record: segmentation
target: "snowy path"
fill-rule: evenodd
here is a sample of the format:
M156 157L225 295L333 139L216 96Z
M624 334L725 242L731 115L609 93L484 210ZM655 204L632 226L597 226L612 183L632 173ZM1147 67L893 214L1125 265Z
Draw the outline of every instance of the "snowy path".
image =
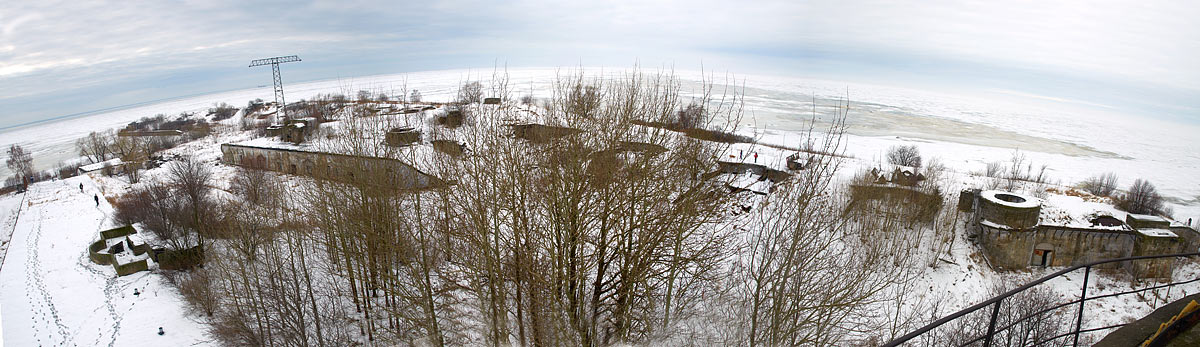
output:
M82 176L65 180L39 183L30 187L15 226L5 263L0 272L0 305L5 345L22 346L127 346L152 344L174 346L211 345L202 324L188 319L185 304L175 290L163 282L161 276L145 272L117 278L112 268L91 263L86 254L87 245L96 239L99 229L110 227L111 206L102 197L98 207L92 198L98 189L89 177ZM158 327L164 327L165 335L157 335ZM80 182L85 186L86 194L79 191ZM142 295L133 296L136 287Z

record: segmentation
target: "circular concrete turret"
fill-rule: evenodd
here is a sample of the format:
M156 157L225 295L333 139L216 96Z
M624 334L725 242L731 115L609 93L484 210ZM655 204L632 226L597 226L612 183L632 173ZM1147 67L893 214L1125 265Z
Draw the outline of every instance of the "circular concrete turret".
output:
M1041 205L1041 201L1033 197L1018 193L994 190L980 192L978 207L978 211L981 221L987 221L997 225L1013 229L1029 229L1035 227L1038 223Z

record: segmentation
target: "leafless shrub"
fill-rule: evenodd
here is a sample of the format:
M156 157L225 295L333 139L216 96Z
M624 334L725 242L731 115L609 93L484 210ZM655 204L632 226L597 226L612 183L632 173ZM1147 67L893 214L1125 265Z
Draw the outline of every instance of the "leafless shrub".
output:
M70 164L60 163L57 167L56 171L59 179L63 179L73 177L78 175L78 170L81 165L76 162Z
M705 127L707 120L704 114L704 108L698 104L692 103L676 112L674 121L668 124L668 127L673 130L697 129Z
M1135 180L1126 193L1121 195L1117 200L1117 206L1126 211L1131 213L1142 214L1147 214L1162 213L1164 209L1164 203L1162 198L1153 184L1146 180L1140 178Z
M1064 346L1070 344L1070 335L1053 340L1049 340L1065 332L1073 319L1065 309L1051 310L1039 313L1059 304L1062 299L1051 289L1044 287L1036 287L1011 295L1003 301L996 319L995 328L1009 328L997 332L992 341L1002 341L1005 346ZM922 337L924 345L968 345L969 341L977 339L988 330L991 310L989 307L950 322ZM1001 282L995 282L984 297L996 297L1007 291L1010 287Z
M112 156L113 152L110 145L114 142L115 135L112 131L107 132L91 132L86 136L77 140L76 145L79 154L89 159L91 163L98 163L107 160Z
M7 167L12 171L19 181L26 184L33 181L34 173L31 154L18 144L12 144L7 151L8 158L6 162Z
M886 155L888 163L895 165L914 167L920 167L922 164L922 159L918 147L914 145L894 145L889 148Z
M117 198L113 206L115 211L113 217L118 224L125 225L131 225L145 220L152 211L151 201L152 197L145 189L134 189L127 193Z
M986 167L984 172L984 176L992 178L999 178L1001 173L1004 169L1003 163L999 162L990 162L986 164Z
M264 168L256 167L255 163L251 163L247 162L242 165L232 179L231 185L231 189L238 194L247 202L253 204L260 204L275 196L275 183L272 175L266 172Z
M235 107L226 103L216 104L208 110L208 116L212 118L212 121L217 122L231 118L237 113L238 109Z
M1113 173L1109 172L1099 175L1091 176L1078 184L1079 187L1085 191L1097 196L1110 197L1116 190L1118 182L1118 176Z
M195 309L201 312L206 316L211 317L218 308L219 300L219 294L213 291L211 280L210 271L204 268L199 268L189 272L177 272L175 277L176 279L176 286L186 301L192 305Z
M460 105L464 105L479 102L481 101L483 97L482 84L477 81L471 81L460 86L457 93L456 100Z

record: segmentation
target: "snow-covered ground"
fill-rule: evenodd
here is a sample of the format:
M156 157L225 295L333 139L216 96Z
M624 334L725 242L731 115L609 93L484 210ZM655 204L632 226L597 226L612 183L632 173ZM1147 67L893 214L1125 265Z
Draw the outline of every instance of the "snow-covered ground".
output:
M990 162L1007 160L1017 148L1035 162L1049 164L1048 172L1052 178L1071 184L1094 174L1113 172L1120 176L1122 186L1128 186L1136 177L1151 180L1168 199L1181 219L1200 217L1200 187L1193 179L1200 176L1200 142L1195 141L1200 125L1165 121L1153 115L1113 114L1110 110L1086 108L1034 98L987 99L971 95L956 95L901 88L775 76L739 75L736 82L745 86L746 115L740 121L758 135L783 146L797 146L813 112L826 119L839 98L850 97L848 153L862 160L877 160L886 148L894 144L916 144L926 158L938 157L952 169L964 172L980 171ZM74 140L92 131L116 128L148 115L202 112L220 101L241 107L253 98L272 99L272 88L264 87L191 97L0 131L0 146L19 143L32 150L38 169L49 169L57 162L75 157ZM295 83L287 85L288 100L307 99L319 94L340 93L352 96L359 90L398 94L417 88L426 101L450 101L463 81L491 79L492 70L444 70ZM532 95L540 99L552 95L551 83L567 70L547 68L508 69L513 96ZM704 73L678 70L685 94L698 92ZM620 75L625 69L585 69L588 74ZM10 175L6 168L0 166L0 178ZM722 74L714 82L725 82Z
M14 229L18 215L20 205L24 197L23 193L15 193L0 196L0 269L3 268L4 261L7 250L11 244L10 242Z
M98 232L111 227L112 208L102 195L97 206L93 198L100 189L89 176L78 176L70 179L37 183L30 187L12 236L12 244L0 273L0 307L3 320L3 341L6 346L68 345L73 346L189 346L213 344L206 335L204 326L187 313L183 298L157 274L145 271L118 278L112 266L94 264L87 257L87 246L99 237ZM166 334L157 335L160 326ZM82 182L85 192L78 190ZM136 288L141 295L133 294Z
M936 156L952 171L950 179L966 187L981 179L969 173L982 171L987 163L1005 161L1019 148L1035 165L1048 164L1048 175L1066 186L1094 174L1110 171L1120 175L1124 187L1138 177L1150 179L1170 198L1178 218L1200 217L1200 187L1192 180L1200 175L1200 146L1191 138L1200 133L1192 124L1168 124L1144 117L1118 116L1096 111L983 101L962 97L873 86L850 86L851 108L846 153L851 157L844 173L878 165L889 145L916 144L927 161ZM86 248L112 212L106 201L94 208L91 195L78 193L80 181L92 192L99 188L90 177L35 184L27 195L11 194L0 197L0 255L11 232L12 246L0 270L0 288L4 342L10 345L68 344L87 345L127 345L149 343L188 345L208 343L202 324L191 320L179 295L157 275L145 272L115 279L111 267L95 265L86 260ZM828 116L834 98L845 96L846 86L833 82L746 75L747 94L743 133L768 143L790 148L800 146L815 97L818 116ZM41 168L74 156L73 141L89 132L114 128L145 116L201 111L220 101L241 107L248 99L272 97L268 87L194 97L8 130L0 134L0 147L17 142L32 148ZM986 299L991 283L1001 279L1020 284L1058 269L1005 273L992 272L961 234L925 277L928 287L914 290L926 300L939 300L942 315ZM490 72L453 70L289 84L289 101L326 93L354 94L359 89L400 94L403 87L420 90L426 101L449 101L462 81L490 78ZM1156 303L1121 297L1095 303L1094 326L1120 323L1147 314ZM515 96L548 97L555 72L552 68L509 70ZM167 153L192 153L211 163L218 159L220 143L251 140L246 133L225 133L183 145ZM1049 205L1064 216L1064 223L1082 223L1088 212L1112 208L1075 197L1051 196ZM780 168L788 151L762 146L732 145L742 160ZM1081 276L1071 276L1046 284L1066 299L1078 294ZM1099 294L1129 288L1114 278L1100 277L1089 290ZM96 177L112 196L129 188L118 178ZM1171 298L1200 291L1200 282L1172 291ZM1200 265L1188 262L1178 272L1195 278ZM687 88L697 88L697 73L681 73ZM131 296L134 287L148 294L137 297ZM161 168L147 171L144 177L154 177ZM157 327L163 325L166 335L156 336ZM1124 216L1113 209L1110 214L1122 220Z

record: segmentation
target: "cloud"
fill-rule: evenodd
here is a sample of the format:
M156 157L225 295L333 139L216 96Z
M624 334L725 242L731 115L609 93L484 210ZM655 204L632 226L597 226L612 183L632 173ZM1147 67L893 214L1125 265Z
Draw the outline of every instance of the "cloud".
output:
M1046 80L1078 75L1089 80L1126 81L1182 90L1184 95L1200 95L1200 33L1191 21L1200 16L1200 3L1184 1L1064 1L984 2L940 1L905 3L886 1L764 1L751 3L703 0L573 2L545 0L520 0L499 4L492 1L456 0L399 3L375 0L290 2L217 0L170 2L81 2L77 1L8 1L0 5L0 85L0 106L8 99L135 80L146 81L191 71L236 74L250 59L289 54L315 58L293 68L303 77L306 71L347 75L451 67L443 64L490 65L494 60L520 65L628 64L639 58L644 64L720 62L733 71L761 69L759 65L790 58L811 69L795 73L820 73L943 74L942 80L969 79L973 69L1042 71ZM1025 78L1024 83L1046 83L1036 78ZM215 90L239 86L210 86Z

